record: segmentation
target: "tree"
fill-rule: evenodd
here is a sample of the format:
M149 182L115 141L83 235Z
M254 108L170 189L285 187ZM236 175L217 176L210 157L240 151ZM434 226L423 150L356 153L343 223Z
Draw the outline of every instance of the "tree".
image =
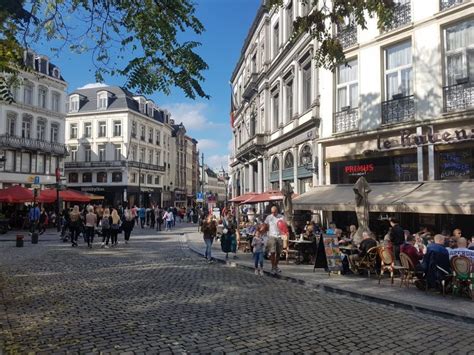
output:
M38 43L45 40L50 44L52 53L60 53L66 49L78 54L90 52L95 69L96 81L102 82L105 75L119 75L125 78L125 87L147 94L158 91L168 94L173 86L180 87L188 98L204 97L209 98L200 85L204 79L202 72L209 67L196 52L201 43L194 41L181 41L179 37L184 32L189 30L195 35L200 35L205 29L195 15L195 10L192 0L3 0L0 3L0 72L7 73L0 78L0 99L12 100L8 87L19 70L27 70L23 63L23 51L34 43Z
M333 0L329 2L328 0L303 0L304 5L311 9L306 16L296 18L293 25L294 31L291 40L296 41L303 33L308 33L318 41L319 45L315 53L316 66L324 68L333 71L341 64L347 63L342 45L338 38L333 33L333 28L342 28L346 26L349 20L351 25L357 25L366 30L367 21L367 17L371 18L376 16L378 28L382 30L389 27L392 23L394 10L396 3L392 0ZM268 6L283 6L283 0L269 0Z

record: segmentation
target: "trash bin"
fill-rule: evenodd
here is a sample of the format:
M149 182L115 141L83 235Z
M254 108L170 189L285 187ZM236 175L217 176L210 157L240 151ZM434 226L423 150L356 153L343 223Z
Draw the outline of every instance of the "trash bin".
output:
M22 235L17 235L16 238L16 247L23 247L24 245L24 236Z
M33 232L31 235L31 243L34 244L38 244L38 238L39 236L37 232Z

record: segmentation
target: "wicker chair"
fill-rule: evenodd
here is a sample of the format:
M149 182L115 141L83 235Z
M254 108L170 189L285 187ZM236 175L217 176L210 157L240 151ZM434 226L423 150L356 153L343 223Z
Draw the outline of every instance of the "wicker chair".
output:
M355 262L354 266L355 268L354 272L359 272L366 269L369 279L372 271L373 272L377 275L376 269L376 265L379 246L374 246L368 250L365 256L359 260Z
M401 263L404 269L400 271L402 272L402 274L401 278L400 287L402 287L404 281L407 288L409 287L410 281L414 279L415 275L415 267L412 260L411 259L406 253L401 252L400 257Z
M394 271L398 270L401 274L405 268L402 266L395 265L395 262L393 253L392 249L386 248L387 247L382 247L378 249L379 256L381 261L381 267L379 277L379 285L380 283L383 275L387 270L390 274L391 282L392 286L394 282Z
M453 295L458 293L461 294L466 293L474 301L474 293L473 289L474 277L473 267L472 263L470 259L464 256L454 256L451 260L451 266L453 271L452 288Z

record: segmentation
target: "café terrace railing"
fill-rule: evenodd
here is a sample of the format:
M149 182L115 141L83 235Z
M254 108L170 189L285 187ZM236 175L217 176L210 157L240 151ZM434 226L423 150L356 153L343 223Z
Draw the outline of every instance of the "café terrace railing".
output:
M67 155L67 149L65 144L40 140L41 139L26 138L5 134L0 135L0 146L6 148L22 149L32 151L38 151L46 153L61 155Z
M394 99L382 102L381 106L382 110L382 124L388 124L397 123L414 119L415 114L414 95L396 97L396 95L392 98Z

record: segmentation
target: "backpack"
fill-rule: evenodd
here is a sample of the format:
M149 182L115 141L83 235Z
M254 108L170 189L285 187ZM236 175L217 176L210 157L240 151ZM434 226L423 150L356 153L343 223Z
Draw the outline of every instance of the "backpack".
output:
M108 217L104 217L104 219L103 217L100 224L102 228L103 229L108 229L110 228L110 224L109 219Z

